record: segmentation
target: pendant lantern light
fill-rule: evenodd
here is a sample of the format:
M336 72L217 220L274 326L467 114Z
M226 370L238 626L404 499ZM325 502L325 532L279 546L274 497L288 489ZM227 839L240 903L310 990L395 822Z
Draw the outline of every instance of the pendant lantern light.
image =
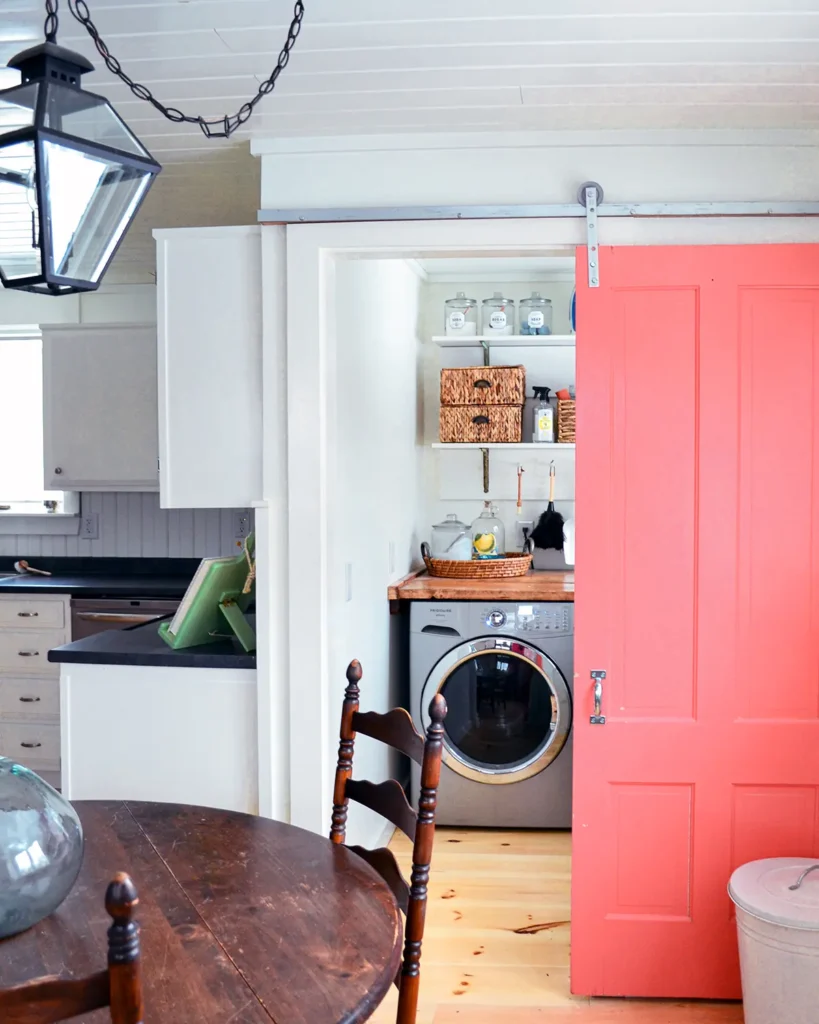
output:
M48 41L16 55L8 65L21 71L22 84L0 93L0 131L9 126L0 136L0 192L6 212L0 238L0 276L5 287L50 294L63 294L96 289L119 244L161 168L103 97L84 91L80 77L94 68L84 57Z
M82 88L82 76L95 68L83 55L56 45L58 0L46 0L45 42L14 56L8 65L21 73L21 84L0 92L0 277L5 288L57 295L95 290L161 168L105 98ZM84 0L68 0L71 13L86 27L107 67L130 87L135 96L146 100L172 121L198 124L208 137L226 137L247 120L259 100L273 89L277 77L287 63L304 15L304 4L297 1L288 37L273 73L237 114L212 121L163 106L145 87L128 78L99 35Z

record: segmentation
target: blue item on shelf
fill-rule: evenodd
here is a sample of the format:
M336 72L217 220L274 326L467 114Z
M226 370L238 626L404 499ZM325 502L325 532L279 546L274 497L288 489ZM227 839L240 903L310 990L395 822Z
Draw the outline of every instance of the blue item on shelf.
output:
M573 290L570 307L570 315L571 329L572 333L576 333L576 290Z

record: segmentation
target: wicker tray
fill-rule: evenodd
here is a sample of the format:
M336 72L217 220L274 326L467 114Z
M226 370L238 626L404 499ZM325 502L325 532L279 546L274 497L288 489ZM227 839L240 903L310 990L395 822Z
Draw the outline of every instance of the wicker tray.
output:
M467 579L492 579L516 577L525 575L532 566L532 554L508 554L502 559L492 559L465 561L457 561L431 558L429 546L425 542L421 547L422 554L429 575L433 577Z

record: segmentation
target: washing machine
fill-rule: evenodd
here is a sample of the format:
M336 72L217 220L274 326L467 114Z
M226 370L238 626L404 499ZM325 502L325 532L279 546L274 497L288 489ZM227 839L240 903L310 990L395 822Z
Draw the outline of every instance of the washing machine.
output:
M420 601L410 604L410 711L417 728L423 732L429 726L429 701L440 691L448 704L436 822L445 825L498 827L571 828L574 605L570 603L504 603ZM417 806L420 770L413 762L410 792Z

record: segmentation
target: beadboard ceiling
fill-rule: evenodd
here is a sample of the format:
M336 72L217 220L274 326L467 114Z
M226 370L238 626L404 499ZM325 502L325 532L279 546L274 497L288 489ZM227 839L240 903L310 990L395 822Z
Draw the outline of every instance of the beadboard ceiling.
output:
M259 168L248 152L247 138L436 131L506 131L562 129L759 129L819 126L819 0L306 0L306 19L291 60L274 93L262 100L249 124L230 141L206 141L197 127L169 123L107 72L83 28L71 17L63 0L59 41L90 56L97 68L86 85L106 95L165 168L118 260L117 274L126 279L145 263L152 226L253 222L259 195ZM213 117L236 110L274 65L293 8L289 0L87 0L98 29L130 75L148 85L165 103ZM0 0L0 58L42 39L43 5L37 0ZM2 84L14 84L13 72L0 72Z

